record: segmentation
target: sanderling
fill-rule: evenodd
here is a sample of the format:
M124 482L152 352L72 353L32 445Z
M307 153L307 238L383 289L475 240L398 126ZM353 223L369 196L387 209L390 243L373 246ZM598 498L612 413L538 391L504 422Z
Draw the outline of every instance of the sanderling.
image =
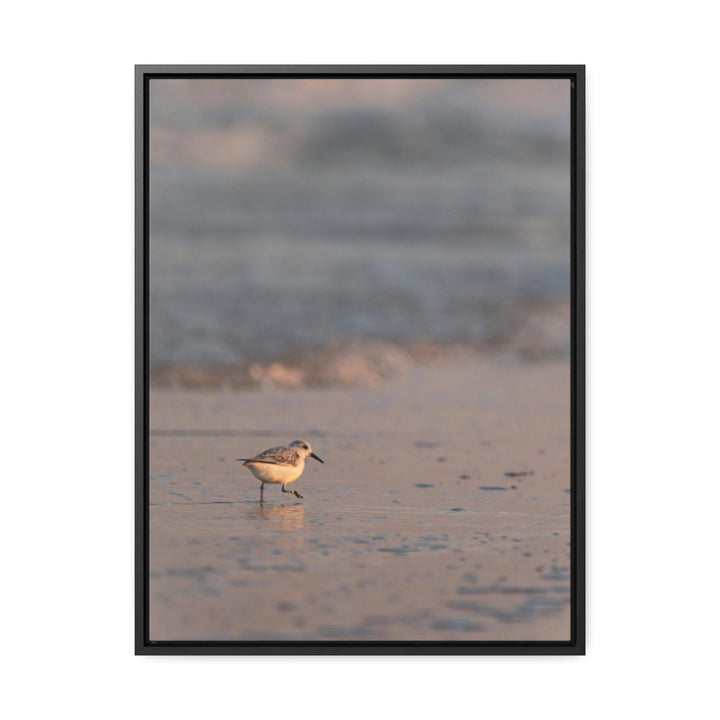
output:
M239 458L250 470L261 483L260 502L263 502L264 484L282 484L282 493L292 493L298 498L302 499L302 495L293 490L286 490L286 485L296 480L303 473L305 465L305 458L309 456L324 464L324 461L313 452L308 442L297 440L287 445L268 449L251 458Z

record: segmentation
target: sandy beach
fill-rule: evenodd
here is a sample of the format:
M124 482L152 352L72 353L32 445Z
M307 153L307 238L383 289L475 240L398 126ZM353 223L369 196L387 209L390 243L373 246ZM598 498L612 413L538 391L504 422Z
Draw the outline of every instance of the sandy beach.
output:
M515 359L471 359L411 368L381 388L193 392L153 388L150 401L150 640L163 640L569 640L570 629L570 382L568 361L522 362ZM264 505L259 503L259 483L236 459L299 438L309 441L325 465L309 460L304 475L293 485L305 498L283 495L278 486L266 486Z

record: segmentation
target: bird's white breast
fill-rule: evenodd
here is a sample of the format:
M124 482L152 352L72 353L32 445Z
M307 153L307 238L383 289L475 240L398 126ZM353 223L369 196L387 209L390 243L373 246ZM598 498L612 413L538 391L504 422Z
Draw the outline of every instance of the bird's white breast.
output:
M304 469L304 458L302 458L297 465L293 466L289 465L279 465L268 463L256 463L248 462L247 466L256 478L262 482L274 484L278 483L285 484L295 481L302 473Z

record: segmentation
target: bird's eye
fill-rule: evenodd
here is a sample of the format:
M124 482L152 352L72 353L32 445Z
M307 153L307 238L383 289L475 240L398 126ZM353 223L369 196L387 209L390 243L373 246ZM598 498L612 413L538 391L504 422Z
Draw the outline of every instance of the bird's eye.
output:
M305 449L309 449L309 446L306 444L304 444L303 447Z

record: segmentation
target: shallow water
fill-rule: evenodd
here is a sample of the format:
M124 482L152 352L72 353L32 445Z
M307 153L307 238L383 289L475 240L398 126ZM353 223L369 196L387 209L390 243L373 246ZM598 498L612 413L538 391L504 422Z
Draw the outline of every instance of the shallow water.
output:
M540 514L519 513L516 503L490 505L470 492L453 494L464 501L464 508L450 507L443 496L417 498L410 487L393 501L387 493L349 491L343 494L303 483L304 502L287 503L274 496L261 504L244 490L245 499L230 501L207 500L176 502L168 487L153 487L151 559L152 606L151 625L158 639L182 636L188 639L432 639L471 635L481 639L507 636L502 625L554 616L568 609L569 591L567 533L553 534L567 522L562 502ZM171 625L178 607L185 609L180 627ZM226 496L212 491L197 494L201 497ZM520 527L523 534L508 542L507 532L517 534Z
M154 393L151 409L150 546L150 623L152 639L376 639L380 640L451 639L567 639L569 628L570 556L569 440L565 427L567 407L561 389L567 380L566 367L420 368L380 391L299 391L295 393ZM295 485L305 499L289 501L276 487L266 487L264 504L259 504L259 483L233 458L292 439L282 424L301 428L306 411L312 414L316 429L306 435L326 464L310 463ZM277 426L277 431L260 437L252 429L256 415ZM530 474L501 485L509 469ZM505 389L500 394L486 394L491 377Z

